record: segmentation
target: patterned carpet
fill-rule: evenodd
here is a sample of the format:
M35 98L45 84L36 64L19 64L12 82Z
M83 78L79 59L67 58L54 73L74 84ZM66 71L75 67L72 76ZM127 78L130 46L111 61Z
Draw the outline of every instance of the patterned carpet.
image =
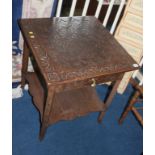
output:
M98 124L96 120L98 113L93 113L88 115L84 117L78 118L72 121L62 121L54 125L49 127L44 139L41 143L38 138L39 129L40 125L39 120L39 114L32 103L31 97L27 91L24 91L24 96L21 98L13 100L13 155L140 155L143 150L143 130L142 128L134 117L132 113L130 113L122 125L118 125L118 120L123 110L132 91L131 86L129 86L124 94L122 95L117 94L112 104L106 114L103 120L102 124ZM108 87L102 86L98 86L97 89L99 95L101 99L103 99Z

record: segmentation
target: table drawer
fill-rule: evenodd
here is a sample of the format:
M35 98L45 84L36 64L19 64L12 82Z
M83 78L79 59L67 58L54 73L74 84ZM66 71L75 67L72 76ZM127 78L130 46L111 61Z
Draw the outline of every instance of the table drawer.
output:
M102 83L115 81L121 79L123 75L123 73L116 73L118 74L99 76L95 77L82 80L79 80L68 83L64 83L56 86L56 92L58 92L68 90L74 89L81 88L85 86L89 86L94 87L98 84L102 84Z

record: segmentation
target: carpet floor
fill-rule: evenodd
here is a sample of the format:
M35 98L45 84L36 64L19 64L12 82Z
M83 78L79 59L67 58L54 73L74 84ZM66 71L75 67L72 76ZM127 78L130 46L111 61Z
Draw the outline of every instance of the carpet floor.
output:
M117 94L114 99L105 116L101 125L97 123L97 119L98 113L92 113L86 116L78 118L74 120L70 121L62 121L51 126L47 130L44 140L41 143L38 138L40 125L39 118L39 114L32 103L32 99L28 92L24 90L24 96L18 99L13 100L13 138L13 155L140 155L143 150L143 130L142 128L134 117L132 113L129 113L123 124L121 125L118 124L118 120L125 106L132 91L131 86L129 86L123 95ZM97 91L100 98L103 99L106 92L108 88L105 86L97 86Z

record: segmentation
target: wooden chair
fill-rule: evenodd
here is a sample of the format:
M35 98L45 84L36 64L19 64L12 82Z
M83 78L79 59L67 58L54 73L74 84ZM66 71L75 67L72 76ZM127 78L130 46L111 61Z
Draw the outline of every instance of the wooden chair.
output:
M142 103L143 101L143 86L142 75L139 70L138 72L134 74L130 80L130 82L129 82L134 88L134 92L127 106L123 112L119 120L119 124L122 124L127 115L131 110L135 116L138 120L143 127L143 119L139 112L137 111L140 109L144 109L141 107L137 108L134 106L136 102L137 103ZM135 79L137 78L139 82L139 84ZM141 67L142 65L142 59L140 65Z

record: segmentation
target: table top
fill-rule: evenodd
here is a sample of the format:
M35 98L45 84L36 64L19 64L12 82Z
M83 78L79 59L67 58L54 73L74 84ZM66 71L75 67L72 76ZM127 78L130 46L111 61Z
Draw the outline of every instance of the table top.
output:
M80 80L88 78L92 78L95 76L101 76L113 74L118 73L125 73L125 72L137 69L138 67L136 63L128 54L125 50L116 40L109 32L109 31L105 29L100 21L94 17L90 16L83 17L79 17L61 17L49 18L27 19L23 19L19 20L19 25L25 40L34 56L37 63L47 83L63 83L69 81L73 81Z

